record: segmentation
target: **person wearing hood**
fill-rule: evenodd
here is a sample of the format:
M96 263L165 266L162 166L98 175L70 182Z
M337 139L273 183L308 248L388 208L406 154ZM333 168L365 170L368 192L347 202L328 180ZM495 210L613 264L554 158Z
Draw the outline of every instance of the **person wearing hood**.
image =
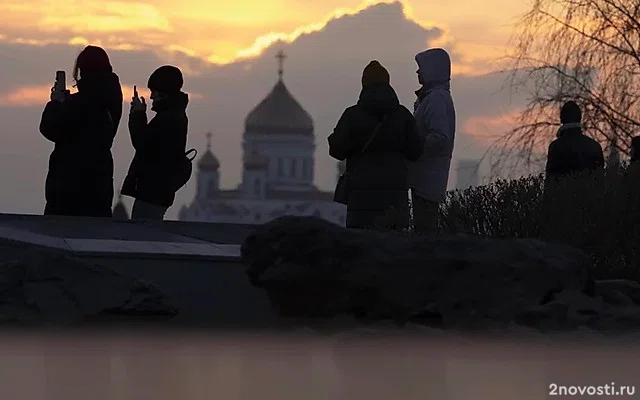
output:
M104 49L96 46L87 46L78 56L75 63L73 74L78 92L73 94L52 89L51 98L43 112L39 130L44 137L55 144L49 160L49 167L45 185L46 205L44 215L56 215L102 217L111 217L114 192L113 183L113 161L111 148L121 119L123 96L118 76L114 73L108 56Z
M416 160L423 151L423 143L418 134L414 118L409 110L400 104L396 93L390 84L390 75L380 62L373 60L365 68L362 75L362 87L357 104L349 107L343 112L333 132L328 138L330 155L337 160L346 160L346 174L348 181L346 194L347 212L346 224L348 228L382 228L383 224L391 228L405 228L409 221L407 172L406 160Z
M604 170L604 157L602 146L595 140L583 134L581 123L582 114L579 105L573 101L568 101L562 107L560 111L560 117L561 125L557 132L556 139L551 142L549 146L546 167L546 173L547 179L556 179L570 174L588 171Z
M439 205L445 199L455 138L456 122L456 114L453 100L450 92L451 62L449 55L444 49L434 48L417 54L415 58L418 68L418 81L422 86L416 93L417 99L414 105L414 114L421 137L425 140L424 151L420 158L414 162L409 163L409 184L411 189L414 223L416 231L422 233L432 233L436 231L439 212Z
M144 97L138 97L135 87L129 117L129 131L135 154L122 187L121 194L136 198L131 213L131 219L162 220L168 208L173 204L178 185L174 184L175 176L179 174L184 159L187 139L188 121L186 110L188 103L188 95L182 91L183 79L181 71L173 66L166 65L157 69L151 74L147 85L151 92L152 110L156 112L156 116L148 122Z

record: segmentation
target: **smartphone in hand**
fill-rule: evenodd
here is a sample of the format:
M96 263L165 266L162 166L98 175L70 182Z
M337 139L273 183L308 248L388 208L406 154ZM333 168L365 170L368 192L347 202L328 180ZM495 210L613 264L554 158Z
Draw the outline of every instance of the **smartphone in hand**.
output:
M64 93L66 90L66 72L62 70L60 70L56 72L56 77L55 81L54 90L57 92Z

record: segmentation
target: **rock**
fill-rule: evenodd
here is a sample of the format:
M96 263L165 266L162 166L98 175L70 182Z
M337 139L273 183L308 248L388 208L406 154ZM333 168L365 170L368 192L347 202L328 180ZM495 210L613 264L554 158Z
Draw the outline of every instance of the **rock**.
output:
M552 329L552 330L566 328L568 324L568 320L569 306L561 301L554 301L541 305L535 306L515 314L514 323L524 326L547 330Z
M241 248L242 257L247 267L247 273L253 285L266 289L272 303L283 317L330 318L342 314L352 315L360 321L392 320L399 325L408 322L420 323L420 317L440 322L445 328L472 326L482 327L487 321L507 325L521 312L551 301L553 294L567 290L586 293L593 282L589 279L590 258L580 251L569 247L527 239L485 239L473 237L426 237L345 229L317 217L280 217L259 227L247 237Z
M629 280L621 279L612 279L610 280L601 280L595 282L595 291L597 295L602 296L605 301L612 304L629 305L629 301L636 305L640 305L640 284Z
M531 338L535 339L539 339L542 335L541 331L533 327L516 324L513 320L507 327L507 333L514 334L518 336L530 339Z
M607 333L621 333L640 330L640 310L634 307L615 311L610 313L611 314L590 321L588 326L593 329Z
M4 324L70 326L92 322L113 321L121 322L132 320L166 320L176 315L178 311L167 296L153 285L119 274L108 268L62 255L44 252L33 251L19 259L0 263L0 319Z

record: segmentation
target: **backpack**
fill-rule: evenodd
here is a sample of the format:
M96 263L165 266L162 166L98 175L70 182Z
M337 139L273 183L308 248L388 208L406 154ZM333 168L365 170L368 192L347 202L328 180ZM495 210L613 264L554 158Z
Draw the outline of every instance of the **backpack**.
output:
M186 152L179 165L178 166L174 180L174 189L176 192L184 186L186 185L190 178L193 170L192 162L195 158L197 154L197 150L193 148Z

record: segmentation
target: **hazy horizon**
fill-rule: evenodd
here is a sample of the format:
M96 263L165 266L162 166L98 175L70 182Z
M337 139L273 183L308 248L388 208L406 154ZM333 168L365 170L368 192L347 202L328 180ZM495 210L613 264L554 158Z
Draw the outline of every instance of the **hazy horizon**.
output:
M0 152L0 184L5 190L0 199L0 212L41 214L44 204L44 180L52 145L38 133L38 123L57 69L65 69L69 77L75 56L88 43L105 46L125 91L122 122L113 147L115 166L115 190L119 189L133 154L126 125L132 86L137 85L142 96L149 96L145 87L149 73L162 64L172 64L181 67L185 75L185 90L191 98L188 110L190 121L188 145L204 152L206 131L213 132L213 150L221 161L222 187L231 188L239 184L241 173L241 143L245 115L271 90L277 79L275 53L281 49L288 55L284 65L284 80L290 91L314 119L317 150L315 182L320 189L332 190L335 183L335 161L329 157L326 139L344 108L355 103L359 94L362 69L371 59L377 59L389 70L392 83L404 105L411 109L417 87L414 54L430 47L443 47L451 53L453 64L452 92L458 112L458 129L451 180L455 179L455 163L457 159L481 157L491 142L491 137L507 130L524 101L503 88L506 74L499 71L506 66L497 61L508 52L508 40L516 17L526 10L528 5L495 0L482 4L495 10L489 17L475 10L468 0L454 0L448 4L409 1L381 3L333 0L320 4L308 2L302 4L285 0L263 6L244 1L227 4L216 2L204 7L192 0L183 1L179 10L165 0L151 0L128 3L114 1L62 2L58 0L29 0L20 2L1 0L0 7L8 22L0 30L0 58L6 71L0 78L0 119L4 120L3 148ZM179 194L167 217L174 218L181 205L191 201L196 186L194 178Z

